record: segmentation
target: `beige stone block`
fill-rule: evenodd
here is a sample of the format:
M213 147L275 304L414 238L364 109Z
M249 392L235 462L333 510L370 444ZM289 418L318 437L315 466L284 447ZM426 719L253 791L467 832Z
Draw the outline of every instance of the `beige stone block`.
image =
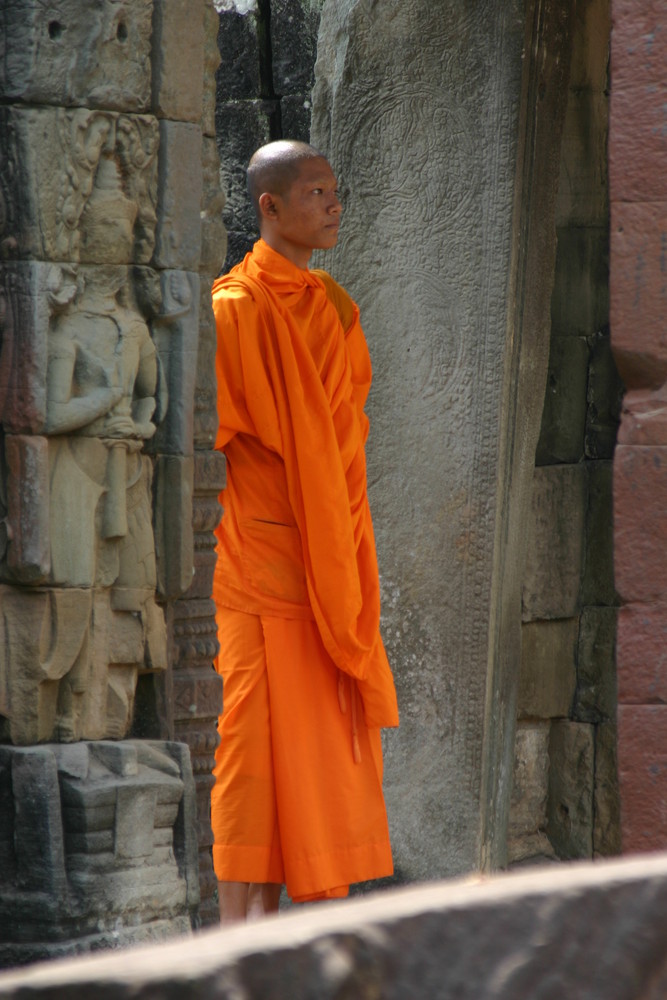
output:
M45 430L47 385L48 333L51 317L50 292L54 275L50 265L37 262L1 261L0 266L0 333L1 337L0 362L0 420L6 433L15 434L43 434Z
M578 664L577 690L574 706L574 717L579 721L596 723L615 719L617 699L615 648L617 608L587 607L582 612L577 654Z
M609 98L605 93L586 90L570 91L562 140L560 176L556 214L557 225L569 222L578 225L605 225L609 212L608 191L607 143Z
M5 110L3 127L0 131L0 152L11 167L7 171L8 197L15 205L11 236L13 256L61 262L116 263L141 263L149 261L154 247L156 216L158 129L155 117L84 108L10 107Z
M551 853L545 833L549 762L548 751L550 726L548 722L536 723L518 722L515 740L514 772L508 832L508 859L510 863L518 861L539 853Z
M57 3L43 3L38 0L6 0L3 13L4 46L0 66L0 97L38 104L83 105L108 109L145 110L149 105L151 73L150 51L152 0L61 0Z
M190 271L197 271L199 267L201 246L202 160L202 134L200 125L164 120L160 122L159 187L158 194L156 244L153 262L158 268L177 268Z
M6 499L7 507L5 524L8 541L6 555L8 575L13 581L29 584L37 584L45 581L50 570L49 493L49 474L48 441L45 437L20 435L7 435L4 439L4 455L7 466Z
M595 731L592 725L563 720L552 723L549 745L550 770L547 809L547 833L558 857L565 859L590 858L593 853L593 817L595 752L594 745Z
M219 27L219 14L212 3L204 2L204 71L202 117L202 129L204 135L215 138L216 134L215 116L216 98L216 72L221 60L217 39Z
M215 139L204 136L202 144L202 172L203 176L202 221L202 244L200 269L214 278L222 269L227 251L227 237L222 217L225 201L225 196L221 187L220 162Z
M535 469L530 523L527 526L527 551L523 590L523 621L574 617L579 609L583 564L587 485L586 470L583 464L540 467Z
M527 622L522 625L522 640L518 703L518 718L534 717L545 719L569 716L576 688L576 656L579 627L579 618L561 620Z
M199 122L202 114L202 96L203 84L202 67L204 56L204 14L205 0L190 0L186 4L180 0L154 0L152 43L152 101L153 111L158 117L181 121Z
M593 847L594 856L610 856L620 854L622 846L621 839L620 802L617 751L617 729L615 721L601 722L595 729L595 773Z
M168 456L158 456L155 473L155 495L156 501L155 528L157 556L158 591L162 599L174 599L185 593L192 583L194 569L193 500L194 462L193 457Z

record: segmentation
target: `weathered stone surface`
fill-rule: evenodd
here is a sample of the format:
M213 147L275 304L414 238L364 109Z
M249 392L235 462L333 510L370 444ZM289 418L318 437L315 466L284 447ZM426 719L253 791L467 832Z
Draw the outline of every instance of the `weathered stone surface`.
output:
M187 931L198 900L198 882L194 787L187 748L180 744L128 741L118 744L78 744L76 765L72 768L72 749L56 745L23 749L0 747L0 784L3 794L0 854L5 862L0 873L0 966L20 964L42 958L125 945L139 940L156 940Z
M550 349L549 366L540 433L536 454L536 465L579 462L583 458L586 411L586 395L589 349L585 339L578 337L552 337Z
M338 246L323 263L359 302L374 366L368 474L381 571L384 637L398 682L401 728L387 737L385 780L398 878L421 878L501 862L511 789L517 668L519 656L520 586L532 470L547 362L549 305L554 256L554 210L560 122L569 48L567 6L548 6L544 38L527 38L523 32L533 15L518 4L469 7L412 0L391 9L348 1L322 7L311 139L328 155L339 178L346 209ZM521 107L522 51L540 55L525 61L526 106Z
M246 928L221 930L161 946L8 973L0 977L0 996L9 1000L85 1000L93 995L105 1000L129 998L163 1000L185 990L190 1000L246 998L252 1000L287 997L291 1000L332 1000L336 997L381 997L390 1000L506 1000L583 996L588 1000L660 1000L667 987L667 936L663 917L667 903L667 862L664 856L544 869L499 878L480 884L448 883L384 894L372 898L295 913Z
M518 699L518 717L547 719L569 716L576 688L576 655L579 629L579 618L561 620L529 622L522 624L521 637L521 662Z
M217 36L219 24L219 16L213 4L204 3L204 17L203 21L204 39L203 84L202 116L201 121L203 135L215 138L215 115L216 93L215 83L216 73L221 61L217 41Z
M116 263L147 263L153 251L156 218L158 129L156 119L148 115L133 115L87 109L6 107L0 119L0 158L9 164L5 172L6 198L15 202L14 231L5 235L11 239L12 256L59 262Z
M664 850L667 843L667 704L630 705L618 706L618 757L621 810L622 845L625 852Z
M325 0L271 0L271 37L273 84L276 92L283 98L288 95L309 96L314 80L313 68L315 61L320 13ZM283 135L292 137L292 133L286 130Z
M199 332L194 403L194 423L193 432L195 449L209 449L213 447L218 426L217 407L217 388L215 374L215 356L217 341L215 322L212 308L210 284L206 278L202 278L200 288L199 321Z
M578 6L576 11L577 25L574 37L570 74L570 88L575 89L602 92L608 89L609 61L609 41L611 29L611 12L608 0L588 0L583 4Z
M156 509L155 526L157 577L157 590L161 599L173 599L179 597L190 588L194 571L194 545L192 521L193 513L193 494L194 460L192 456L186 457L178 455L162 455L157 458L155 473L155 499Z
M608 327L589 338L591 353L588 376L586 429L585 434L585 453L587 458L596 459L612 459L617 436L624 388L613 358Z
M186 5L178 0L153 0L152 45L151 61L152 75L152 110L158 117L199 123L202 113L203 75L196 69L203 66L204 46L204 27L203 23L205 0L191 0Z
M586 520L585 563L582 583L581 598L583 605L613 605L617 603L617 597L614 585L614 562L613 517L612 501L613 497L612 461L585 462L587 478L587 503Z
M5 99L18 99L36 104L82 105L90 107L136 111L146 110L149 106L151 73L150 51L152 0L63 0L56 6L32 0L8 0L4 7L3 27L6 32L0 66L0 96Z
M593 850L594 857L616 855L621 853L621 832L617 750L617 730L615 721L601 722L595 729L595 772L594 805Z
M562 720L552 723L549 744L550 771L547 810L547 833L557 855L563 859L592 858L593 844L594 749L594 726Z
M667 540L667 523L663 514L667 507L667 446L635 447L620 444L616 449L614 464L614 556L616 587L622 599L628 602L650 602L653 598L667 596L667 561L664 557Z
M616 608L588 607L582 611L579 634L577 658L577 685L573 716L577 721L597 723L614 719L616 707L616 680L615 657Z
M222 216L225 203L225 198L220 186L220 162L215 139L204 135L202 146L203 193L201 214L202 228L202 243L200 263L200 271L205 271L213 278L218 275L225 259L227 248L227 238Z
M247 196L246 183L246 169L250 158L255 150L273 138L273 123L278 112L278 102L267 100L232 100L218 104L216 110L216 131L221 163L221 181L226 200L223 218L228 231L231 251L232 233L257 233L257 224L252 206Z
M283 132L285 136L307 142L310 140L310 128L312 109L310 93L303 95L286 96L281 99L281 120Z
M655 605L630 604L620 608L618 614L617 661L618 679L618 699L621 704L637 703L642 704L660 703L667 704L667 671L665 667L665 651L667 647L667 608L663 602Z
M608 108L609 97L603 92L570 90L563 134L562 159L556 216L559 225L567 219L570 225L591 225L604 226L608 215L608 169L607 162Z
M51 288L57 296L59 282L58 275L51 266L33 262L0 262L0 331L2 338L0 349L0 419L7 434L44 434L46 422L48 343L47 337L51 314L49 295Z
M17 582L33 584L43 583L48 576L51 566L49 519L49 473L48 442L46 438L32 435L6 435L4 439L4 458L7 468L6 495L3 548L0 558L6 557L7 573Z
M158 268L177 268L189 271L198 271L201 249L201 221L200 216L202 196L202 134L200 125L164 120L160 121L159 189L155 251L153 261Z
M508 861L513 863L540 856L553 857L553 850L545 834L549 763L548 751L550 724L546 722L534 723L520 722L517 727L515 744L514 773L508 832Z
M606 327L609 319L609 234L607 225L582 226L571 223L559 227L555 279L551 313L553 334L559 337L566 336L587 337Z
M262 31L266 35L266 26L258 23L260 18L256 0L239 5L225 3L219 11L219 26L217 36L217 42L220 54L220 64L216 73L216 89L218 104L234 99L257 98L262 95L261 64L260 49Z
M536 468L535 472L531 519L528 528L527 555L523 591L523 620L547 618L572 618L579 608L580 587L584 565L584 535L587 495L587 481L586 470L583 464Z

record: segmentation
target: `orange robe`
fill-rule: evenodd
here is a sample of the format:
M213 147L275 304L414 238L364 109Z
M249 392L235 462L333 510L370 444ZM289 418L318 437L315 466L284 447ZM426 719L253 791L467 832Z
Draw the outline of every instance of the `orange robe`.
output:
M223 651L217 663L226 685L211 809L217 877L241 881L285 881L294 898L344 894L348 883L391 873L391 857L381 785L379 727L398 725L395 689L379 631L379 584L374 540L366 489L365 443L369 426L363 410L371 379L370 360L355 304L326 273L301 270L260 240L244 261L212 286L218 337L217 361L219 428L215 446L226 452L228 477L221 499L225 512L219 528L214 592ZM271 818L262 821L272 843L249 844L262 796L275 800ZM262 727L267 737L261 749L241 748L247 730ZM244 832L236 829L239 810L251 817ZM253 758L249 764L238 763L244 753Z

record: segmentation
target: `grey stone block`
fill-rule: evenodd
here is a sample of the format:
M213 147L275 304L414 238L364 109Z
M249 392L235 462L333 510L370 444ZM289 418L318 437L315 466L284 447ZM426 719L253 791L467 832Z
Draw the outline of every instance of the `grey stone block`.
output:
M312 108L310 92L283 97L280 102L282 131L284 137L306 142L310 142L310 127Z
M216 72L220 63L220 54L217 43L217 36L219 24L219 15L212 4L204 3L204 59L202 115L201 122L203 134L215 139Z
M580 589L584 564L584 535L586 523L587 479L585 465L579 464L541 467L535 469L531 519L528 529L527 552L523 592L523 619L527 620L575 617L580 605Z
M587 393L587 408L585 438L585 449L586 457L592 459L612 459L616 441L624 390L624 386L616 367L611 349L609 329L606 327L588 339L591 349Z
M308 94L313 86L314 78L314 67L317 50L317 37L321 10L324 0L271 0L271 38L273 81L275 91L282 96Z
M589 226L563 225L558 230L557 255L551 311L553 335L562 336L590 337L609 325L609 236L606 222L598 225Z
M234 231L257 234L257 224L253 207L247 194L246 171L249 160L256 149L270 141L276 135L280 104L275 100L232 100L218 104L216 110L216 132L221 165L221 185L226 198L223 219L229 232Z
M522 625L522 640L518 703L518 717L549 719L557 717L568 717L572 706L576 685L576 661L579 618L560 620L527 622Z
M583 457L587 407L587 389L589 350L587 340L577 337L551 337L549 365L540 433L536 454L537 466L561 463L578 463Z
M152 108L157 117L200 123L202 111L204 45L204 0L190 0L185 4L178 0L153 0L152 45Z
M615 608L589 607L582 611L578 644L577 663L577 686L573 716L578 721L595 723L613 720L616 712L617 693L616 686L615 645L617 612Z
M547 833L558 857L564 859L591 858L593 850L594 745L594 726L563 720L552 723L549 745L550 770L547 810Z
M548 750L550 726L548 722L533 723L519 722L515 740L514 773L508 832L508 859L511 864L538 854L554 854L545 835L549 764Z
M176 268L186 271L198 271L201 248L201 221L200 216L202 196L202 135L200 125L162 120L160 124L160 146L158 176L159 180L158 195L156 241L153 263L160 268Z
M585 567L582 582L582 605L601 605L614 606L618 601L614 584L613 497L613 470L611 461L597 461L584 463L588 481L585 550Z
M248 5L248 12L239 12L232 6L220 11L217 41L220 57L220 63L216 72L216 86L217 104L223 104L230 100L249 98L254 99L263 97L260 74L260 32L265 31L265 27L258 24L258 14L256 5Z
M227 250L227 236L222 218L225 201L225 197L221 189L220 162L215 138L204 136L202 150L203 195L201 214L202 220L202 245L200 263L200 272L205 272L213 278L219 274L224 262Z
M155 476L156 515L155 528L158 592L162 599L174 599L185 593L191 585L193 576L194 548L192 520L193 514L193 457L171 456L159 456L156 463Z
M62 0L58 5L41 3L37 0L6 0L2 27L6 31L3 56L0 60L0 97L6 100L18 99L35 104L73 105L141 112L149 106L151 72L150 51L152 0L136 0L119 3L108 0Z
M594 856L612 856L621 854L621 808L618 775L617 744L617 728L614 720L596 725L595 736L595 774L593 848Z
M381 894L364 900L317 907L254 924L252 928L223 929L163 945L11 972L0 978L0 996L6 1000L84 1000L130 1000L131 996L167 1000L181 993L190 999L243 1000L322 1000L381 997L385 1000L551 1000L556 997L584 997L588 1000L659 1000L667 989L667 933L663 917L667 906L667 857L660 855L650 858L543 868L477 883L451 882Z

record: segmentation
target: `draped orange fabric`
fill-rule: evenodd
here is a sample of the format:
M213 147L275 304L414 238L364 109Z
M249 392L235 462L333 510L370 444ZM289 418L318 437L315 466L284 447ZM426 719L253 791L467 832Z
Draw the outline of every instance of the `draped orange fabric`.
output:
M369 425L363 410L371 380L370 360L355 304L326 273L300 269L260 240L239 266L213 284L213 303L218 333L217 362L219 425L216 446L226 452L229 482L221 497L225 513L217 532L217 563L213 595L217 605L275 618L314 619L325 649L337 667L356 680L367 726L381 727L399 724L395 688L379 631L380 603L376 551L366 489L365 443Z

